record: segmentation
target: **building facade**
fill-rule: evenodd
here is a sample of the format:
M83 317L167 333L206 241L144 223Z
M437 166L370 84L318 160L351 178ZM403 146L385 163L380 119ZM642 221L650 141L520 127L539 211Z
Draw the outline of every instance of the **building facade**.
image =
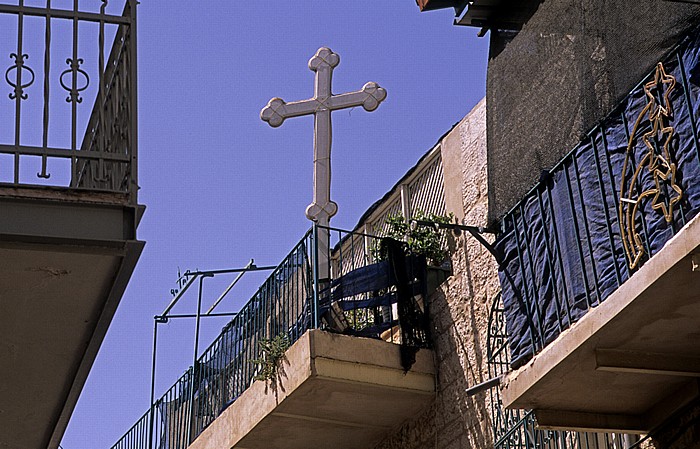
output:
M118 449L267 447L406 448L513 448L610 449L651 446L677 449L697 447L700 358L697 348L700 231L698 178L700 163L699 6L689 2L645 0L631 4L598 0L497 1L419 0L422 10L455 7L457 24L478 27L490 40L487 97L432 148L385 197L370 208L352 231L313 227L201 357L114 447ZM454 222L436 226L450 255L450 273L394 251L380 238L392 229L386 218L400 215L422 227L421 213L452 214ZM318 232L329 233L333 240L331 280L319 280L315 267ZM194 273L188 284L211 273Z
M694 276L698 241L696 196L698 148L697 20L700 8L695 2L624 2L547 0L527 2L418 2L424 8L455 7L457 24L481 27L482 36L489 32L490 50L487 93L487 127L489 183L489 222L499 229L496 244L511 364L500 385L506 409L532 409L540 429L622 432L642 435L643 442L661 447L697 447L697 355L696 334L698 282Z

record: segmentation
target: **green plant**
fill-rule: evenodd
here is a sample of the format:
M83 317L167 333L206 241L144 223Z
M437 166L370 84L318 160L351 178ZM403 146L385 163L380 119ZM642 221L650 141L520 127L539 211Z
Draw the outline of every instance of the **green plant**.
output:
M428 262L434 265L439 265L447 258L449 254L443 241L443 237L437 228L433 226L419 225L413 226L400 214L388 216L385 220L388 228L384 236L393 238L397 240L405 242L407 252L426 256ZM437 223L449 223L454 220L454 215L451 213L445 216L432 213L428 214L418 211L413 218L413 220ZM385 259L386 255L382 253L379 244L372 246L372 253L375 258L379 260Z
M249 361L257 365L257 374L253 380L271 381L275 383L281 363L284 359L286 350L290 347L290 340L286 334L280 334L270 339L264 339L258 342L261 353L261 358Z

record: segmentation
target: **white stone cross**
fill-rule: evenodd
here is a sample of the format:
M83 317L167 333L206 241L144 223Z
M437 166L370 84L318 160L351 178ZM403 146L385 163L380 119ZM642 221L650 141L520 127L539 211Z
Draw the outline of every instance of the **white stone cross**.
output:
M330 218L337 213L337 204L330 199L331 171L331 143L332 139L331 118L331 111L360 106L369 111L374 111L386 97L387 91L373 82L366 83L360 91L333 95L331 87L333 69L340 63L340 57L328 48L322 46L309 61L308 67L316 73L314 95L311 99L287 103L280 98L272 98L259 116L273 127L279 127L287 118L314 114L314 183L313 202L306 208L306 217L320 225L328 227L330 223ZM319 230L319 279L328 279L330 275L328 260L329 233Z

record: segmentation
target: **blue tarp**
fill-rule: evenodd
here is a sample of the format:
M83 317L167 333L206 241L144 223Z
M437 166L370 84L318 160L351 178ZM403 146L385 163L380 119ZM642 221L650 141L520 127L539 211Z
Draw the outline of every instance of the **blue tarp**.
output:
M539 184L511 211L502 219L502 229L496 240L496 248L499 253L499 273L513 368L519 367L592 308L604 300L634 273L628 266L621 237L618 215L622 170L626 155L629 133L647 101L641 84L555 168L541 175ZM671 144L671 153L677 165L677 184L683 189L683 200L675 209L672 223L667 223L662 214L651 209L651 201L642 202L644 229L637 229L645 237L649 253L653 255L700 210L700 166L697 125L700 121L700 34L696 31L663 63L667 73L673 75L677 82L670 95L673 112L669 125L674 127L675 135ZM633 160L640 161L647 150L641 139L637 137ZM643 173L641 179L641 191L654 187L654 181L650 173ZM635 136L640 136L651 129L649 121L643 120ZM662 186L662 194L669 194L669 186ZM626 182L632 178L628 168Z

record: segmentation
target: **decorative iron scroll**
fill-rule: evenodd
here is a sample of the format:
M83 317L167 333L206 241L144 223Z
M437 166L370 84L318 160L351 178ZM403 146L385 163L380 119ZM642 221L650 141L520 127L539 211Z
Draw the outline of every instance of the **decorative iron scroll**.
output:
M25 60L29 58L29 55L25 54L10 53L10 58L14 58L15 63L6 70L5 77L6 82L13 88L13 92L9 94L9 98L13 100L16 99L26 100L29 96L23 91L33 84L35 79L35 73L30 67L25 64ZM27 70L31 76L31 80L24 82L20 81L22 70ZM10 78L10 73L14 70L16 73L16 80L14 83Z
M682 200L683 191L676 181L677 166L671 155L671 145L675 132L670 123L673 117L673 109L669 96L675 87L676 78L666 72L662 63L658 63L652 80L643 86L647 101L646 105L638 115L628 141L626 156L622 170L619 209L621 235L629 266L632 270L638 267L645 252L642 237L638 231L637 220L641 218L640 209L644 200L650 196L652 210L662 213L667 223L672 223L674 207ZM646 118L652 129L640 136L647 150L628 182L627 172L628 166L632 165L638 130ZM642 191L642 177L645 172L649 173L653 179L654 186ZM671 192L666 193L669 188Z

